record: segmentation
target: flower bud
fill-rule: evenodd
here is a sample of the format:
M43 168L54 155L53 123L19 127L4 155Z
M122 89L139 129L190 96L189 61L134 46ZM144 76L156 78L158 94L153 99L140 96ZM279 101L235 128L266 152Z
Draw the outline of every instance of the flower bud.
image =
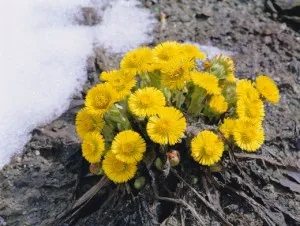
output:
M197 177L193 175L191 179L191 184L193 184L194 185L198 183L198 178Z
M180 155L178 151L176 150L171 150L171 151L167 153L168 159L169 157L170 164L172 167L177 166L180 162Z
M158 170L162 170L163 168L163 163L161 159L160 158L156 158L155 163L154 163L156 167Z
M97 175L102 175L103 173L103 172L100 162L96 162L98 163L91 163L89 167L90 174L91 173Z
M141 177L137 177L134 182L134 187L139 190L140 189L143 187L144 187L146 180L144 176L139 176Z
M216 164L209 166L211 172L214 173L221 172L222 170L222 165L217 163Z

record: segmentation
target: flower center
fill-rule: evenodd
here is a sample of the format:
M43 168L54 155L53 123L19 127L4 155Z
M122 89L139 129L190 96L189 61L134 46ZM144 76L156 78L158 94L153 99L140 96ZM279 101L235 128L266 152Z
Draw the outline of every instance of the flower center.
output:
M165 119L161 119L158 125L158 132L160 132L162 134L168 134L168 133L170 130L170 126L171 126L169 121Z
M134 145L132 143L126 142L127 143L123 143L121 147L122 152L126 153L130 153L134 151Z
M147 95L143 95L145 96L141 96L140 101L141 105L144 107L148 107L152 102L151 98Z
M101 95L97 95L95 98L95 107L102 109L106 108L109 103L110 99L110 96L103 94Z
M125 164L123 162L116 160L112 163L114 169L116 172L120 172L124 171L125 167Z
M212 156L214 152L214 150L213 146L211 146L205 145L204 148L205 154L209 156Z
M252 129L248 129L250 130L244 131L241 133L241 138L243 141L243 143L250 143L251 139L252 135L253 137L254 131Z

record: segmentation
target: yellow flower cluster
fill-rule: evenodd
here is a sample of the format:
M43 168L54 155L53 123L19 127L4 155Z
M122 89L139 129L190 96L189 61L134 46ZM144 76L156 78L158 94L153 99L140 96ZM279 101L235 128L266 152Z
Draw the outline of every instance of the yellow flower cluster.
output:
M210 166L220 161L224 150L224 145L221 137L216 132L205 130L200 132L194 138L185 133L188 124L195 121L200 117L205 117L212 124L216 124L223 119L219 129L224 138L246 151L255 151L261 146L264 140L264 132L261 124L265 114L263 99L276 104L279 100L279 93L275 84L269 77L262 75L257 78L255 83L244 79L240 80L234 77L235 67L233 60L229 57L221 55L207 60L206 55L195 46L191 44L183 44L173 41L166 41L153 48L140 47L125 54L120 63L120 69L102 72L100 76L101 83L91 88L86 95L85 107L76 114L76 130L82 141L82 155L91 165L90 169L98 168L92 172L103 172L108 178L116 183L123 183L133 178L137 173L141 161L150 150L156 150L157 156L161 155L161 151L165 151L165 159L169 158L172 167L179 165L180 160L178 151L173 150L177 147L190 146L190 156L200 164ZM161 160L155 162L161 164Z
M234 141L237 146L246 151L250 152L254 152L260 148L264 141L264 130L262 124L265 115L263 99L273 103L278 103L279 99L279 91L273 80L266 76L260 74L257 78L255 83L245 79L240 80L236 80L236 101L235 114L230 118L225 118L223 123L219 127L220 131L223 133L224 137L230 141Z

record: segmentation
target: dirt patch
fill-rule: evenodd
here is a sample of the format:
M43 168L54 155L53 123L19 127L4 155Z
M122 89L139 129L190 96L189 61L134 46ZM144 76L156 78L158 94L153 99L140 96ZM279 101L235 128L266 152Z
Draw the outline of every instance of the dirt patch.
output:
M229 223L233 225L300 225L300 181L299 177L300 161L300 110L300 34L284 23L274 20L266 10L264 1L256 0L244 1L240 0L206 1L146 1L145 5L151 8L161 22L156 26L154 45L165 40L190 41L211 45L234 52L234 56L237 66L236 76L240 78L253 78L259 73L267 73L279 84L281 99L278 106L266 106L266 118L264 122L266 142L256 156L239 153L234 156L229 153L225 154L221 172L210 174L196 164L182 168L176 168L176 172L171 172L168 178L151 168L148 174L148 182L145 188L139 192L128 193L126 189L109 184L86 206L84 210L65 221L65 225L199 225L225 225ZM18 156L0 172L0 215L8 225L55 225L59 222L55 221L70 209L77 198L97 183L99 179L94 177L86 177L87 166L80 156L80 143L75 135L74 124L74 117L83 102L86 90L98 82L98 73L102 70L111 69L118 66L119 56L112 56L101 49L95 49L95 56L89 59L88 80L81 95L75 97L68 112L47 126L33 131L33 138L26 146L22 155ZM195 175L200 179L193 185L194 191L188 185L194 182L190 175Z

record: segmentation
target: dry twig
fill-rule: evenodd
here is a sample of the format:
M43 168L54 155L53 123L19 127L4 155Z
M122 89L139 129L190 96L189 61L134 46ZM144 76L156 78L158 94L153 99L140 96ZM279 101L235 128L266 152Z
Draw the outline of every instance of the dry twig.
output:
M226 218L225 218L223 213L215 208L211 203L210 203L198 192L188 183L174 170L172 168L171 172L179 179L188 187L189 187L194 194L212 211L227 225L233 226L232 225Z

